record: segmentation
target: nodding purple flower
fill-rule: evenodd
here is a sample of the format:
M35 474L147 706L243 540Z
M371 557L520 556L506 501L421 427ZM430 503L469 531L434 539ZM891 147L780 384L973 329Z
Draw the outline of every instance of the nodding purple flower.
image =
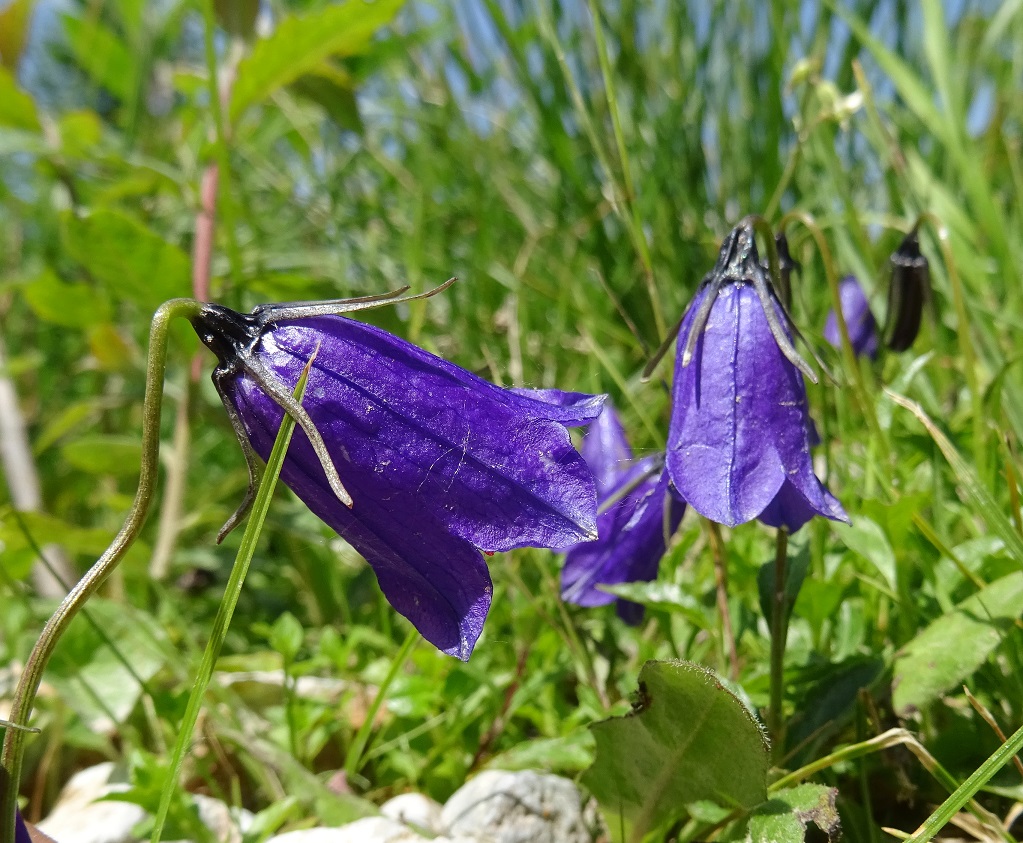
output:
M815 514L846 522L845 510L815 476L810 453L810 428L803 374L816 381L812 371L792 346L793 327L758 259L752 226L743 222L724 241L715 267L703 280L680 325L666 460L668 473L680 496L694 509L713 521L732 526L757 518L771 526L796 530Z
M467 660L479 635L491 601L492 583L481 551L490 553L525 546L561 548L596 537L596 483L580 454L573 448L566 426L586 423L598 415L604 396L501 388L382 330L341 316L398 294L341 301L260 306L247 316L217 305L204 305L192 322L201 339L220 359L212 377L251 468L249 495L221 533L233 529L251 504L256 466L254 452L267 459L285 412L298 425L282 470L282 479L308 507L369 561L389 602L442 651ZM291 393L308 360L313 360L302 404Z
M598 539L569 548L562 572L562 599L583 606L601 606L616 600L615 596L597 586L654 580L669 539L677 529L686 507L670 491L662 454L635 461L623 429L613 407L605 405L604 410L588 430L583 440L582 453L597 481L598 501L601 507L597 520ZM617 599L617 613L629 623L638 623L643 613L642 607L630 601Z
M871 359L876 358L879 344L877 325L864 292L855 276L847 275L841 279L839 287L841 310L847 326L851 346L856 356L865 356ZM823 338L836 349L841 349L841 337L836 315L832 309L828 314L823 331Z

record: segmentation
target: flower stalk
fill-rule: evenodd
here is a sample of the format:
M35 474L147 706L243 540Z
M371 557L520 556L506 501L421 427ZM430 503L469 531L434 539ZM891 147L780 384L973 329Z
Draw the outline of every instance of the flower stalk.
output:
M83 605L101 586L137 538L145 521L155 490L158 472L159 434L169 323L176 317L189 318L199 311L199 303L190 299L173 299L160 306L152 319L143 408L141 469L137 492L126 521L109 547L65 598L46 624L27 661L14 695L10 717L12 726L6 730L0 762L5 786L0 793L0 843L13 843L15 839L15 814L23 759L25 730L28 725L34 701L46 666L59 640Z

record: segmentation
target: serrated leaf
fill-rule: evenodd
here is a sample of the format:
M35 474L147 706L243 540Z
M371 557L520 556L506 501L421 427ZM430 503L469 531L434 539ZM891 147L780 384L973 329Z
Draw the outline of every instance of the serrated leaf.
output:
M590 726L596 742L596 759L581 779L608 815L608 828L621 829L623 819L636 839L678 817L688 804L707 800L726 807L754 807L766 799L767 743L761 728L742 702L710 671L690 662L647 662L639 676L639 695L633 713Z
M278 89L313 71L327 58L356 55L368 50L376 30L390 22L405 0L348 0L342 4L329 6L308 15L286 17L271 37L258 42L249 55L240 63L230 106L231 121L236 121L248 107L264 99Z
M12 73L0 65L0 125L31 131L38 131L40 127L34 101L31 96L19 87ZM0 27L4 26L0 20Z
M45 270L41 276L27 284L24 289L25 298L36 316L45 322L68 328L78 328L106 321L111 313L107 300L98 295L96 290L84 284L70 284L62 282L52 271Z
M64 238L68 253L86 268L92 277L106 285L112 297L130 299L148 312L154 311L160 304L171 298L188 295L190 291L190 263L186 254L135 219L119 211L103 209L81 218L71 215L64 217Z
M802 843L806 838L807 827L812 823L827 835L829 842L840 839L841 825L836 806L837 789L813 784L804 784L773 793L769 800L758 807L750 817L746 839L747 843Z
M96 434L82 437L64 446L61 450L64 459L73 466L83 471L93 474L108 474L117 476L138 474L141 460L141 440L134 437Z
M999 644L1018 617L1023 600L1023 573L1013 573L995 581L957 606L955 610L937 619L905 646L895 658L893 684L893 704L899 717L906 717L960 683L980 667Z

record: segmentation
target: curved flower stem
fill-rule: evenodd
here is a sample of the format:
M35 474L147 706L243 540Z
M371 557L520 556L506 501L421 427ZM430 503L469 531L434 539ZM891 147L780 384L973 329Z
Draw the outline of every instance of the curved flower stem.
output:
M784 658L788 629L787 608L787 557L788 531L780 527L776 533L776 549L770 623L771 637L770 668L770 692L768 714L768 729L772 744L772 755L776 762L784 756L785 740L785 723L783 714L784 694Z
M141 531L155 489L158 471L159 431L169 323L175 317L189 317L198 312L199 303L191 299L173 299L160 306L152 320L142 424L142 454L139 484L134 501L125 523L109 547L67 596L46 624L27 661L15 693L10 716L13 727L7 729L0 758L0 842L13 843L16 805L23 759L24 739L34 700L45 669L58 641L85 602L95 593L119 562Z

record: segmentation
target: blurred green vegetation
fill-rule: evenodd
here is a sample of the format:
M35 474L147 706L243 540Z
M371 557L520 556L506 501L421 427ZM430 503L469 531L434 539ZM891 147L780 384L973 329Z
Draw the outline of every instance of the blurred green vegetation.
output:
M0 504L0 666L21 663L53 605L29 578L38 545L58 544L80 574L118 529L135 488L147 331L153 309L167 297L197 295L243 310L263 301L333 298L461 280L440 298L370 312L366 318L501 384L610 392L641 455L665 446L670 360L645 384L638 375L713 263L720 240L745 213L806 213L823 234L835 272L858 274L883 319L888 256L923 211L922 246L931 261L935 307L912 351L855 369L827 345L820 350L833 375L810 392L823 440L818 468L853 519L851 529L814 521L791 540L809 568L795 607L786 657L789 734L781 765L790 770L901 723L914 731L948 776L902 749L888 749L821 771L814 781L836 786L847 840L882 840L882 825L910 831L1001 742L960 690L964 682L1007 733L1023 722L1020 468L1023 223L1023 16L1019 2L694 3L477 0L442 2L279 0L258 4L77 0L62 9L39 3L33 39L25 39L32 3L14 0L0 14L0 340L41 490L39 511L13 517L21 476L6 470ZM691 512L663 562L658 584L632 593L650 603L644 625L632 630L605 610L563 606L557 599L558 556L530 549L493 557L494 605L473 659L465 665L418 645L397 675L346 788L373 801L413 787L442 800L482 766L544 768L575 777L594 757L588 724L625 709L646 659L682 657L731 673L706 529ZM24 789L41 812L71 770L102 757L125 760L142 803L152 797L239 538L213 539L245 490L245 466L208 377L214 362L185 327L174 334L166 389L162 490L143 536L90 612L114 637L130 671L83 617L61 649L39 703ZM364 563L282 488L268 519L187 772L188 786L264 811L263 832L312 815L332 823L370 808L331 785L407 633ZM758 569L774 555L770 531L751 523L727 534L728 604L738 652L737 682L755 708L767 704L769 639L760 608ZM798 261L793 318L815 347L831 300L821 251L807 226L787 228ZM1008 766L979 799L998 818L1023 798L1019 772ZM338 680L324 695L298 693L306 676ZM200 231L216 197L209 268ZM911 398L931 427L883 391Z

